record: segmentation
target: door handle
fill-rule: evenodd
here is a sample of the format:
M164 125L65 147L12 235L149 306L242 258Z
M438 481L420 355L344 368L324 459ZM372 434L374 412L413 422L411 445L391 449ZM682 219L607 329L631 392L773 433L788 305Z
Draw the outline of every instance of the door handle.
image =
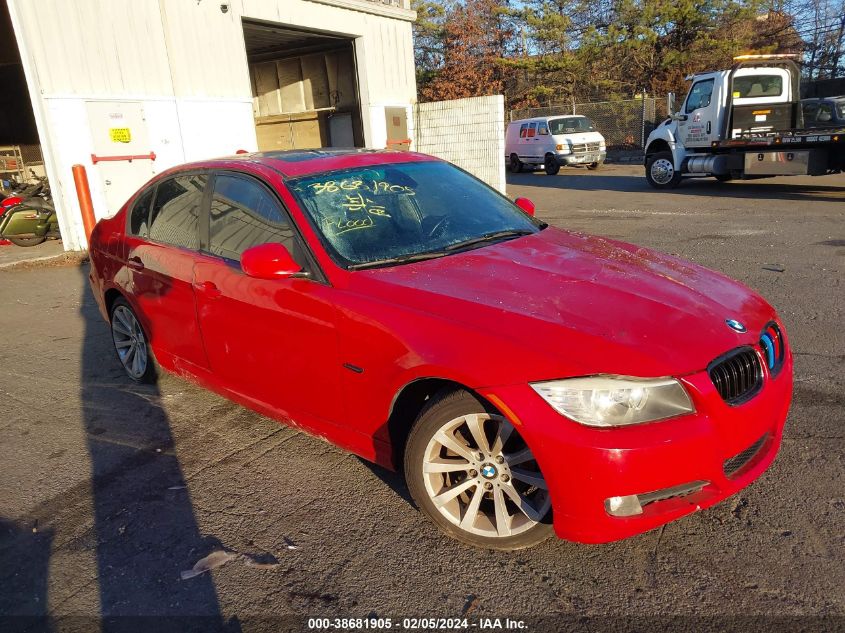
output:
M709 134L711 133L711 123L712 122L708 121L706 127L706 133Z
M203 293L207 298L212 299L218 298L222 295L222 291L211 281L205 281L203 282L194 282L193 287L198 291Z
M139 271L144 269L144 265L140 258L136 256L137 257L132 257L127 260L127 265L128 267Z

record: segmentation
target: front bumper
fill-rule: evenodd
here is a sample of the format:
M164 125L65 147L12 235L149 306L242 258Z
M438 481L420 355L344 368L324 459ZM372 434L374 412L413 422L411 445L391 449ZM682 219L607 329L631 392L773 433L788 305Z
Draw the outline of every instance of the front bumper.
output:
M668 420L640 425L607 429L588 427L574 422L557 413L528 384L490 389L484 394L494 403L498 402L531 448L543 473L551 495L555 532L561 538L582 543L603 543L636 535L698 510L714 505L742 489L764 472L773 461L779 449L792 392L792 355L788 352L782 369L774 378L765 373L763 388L754 398L738 406L730 406L722 400L705 371L681 378L695 405L696 413ZM649 502L643 505L641 514L630 516L612 516L604 505L607 499L638 494ZM701 482L706 484L691 493L661 499L664 492ZM752 455L739 455L756 444ZM748 459L728 461L739 456Z
M560 164L565 166L591 164L604 162L606 158L606 151L597 151L595 152L591 152L572 154L557 154L557 159Z

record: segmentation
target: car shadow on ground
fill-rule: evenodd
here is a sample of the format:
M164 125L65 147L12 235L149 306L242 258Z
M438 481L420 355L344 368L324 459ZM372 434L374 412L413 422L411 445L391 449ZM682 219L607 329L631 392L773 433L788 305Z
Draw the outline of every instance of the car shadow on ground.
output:
M818 185L773 183L768 179L749 181L734 181L722 183L712 178L684 179L680 186L667 192L674 195L713 197L830 202L845 202L845 187L827 185L822 177ZM508 173L507 178L508 185L515 185L567 190L590 191L616 191L626 193L659 193L648 184L644 176L636 175L604 174L600 170L595 172L577 169L565 169L555 176L548 176L542 172L524 173L518 174Z
M380 480L390 488L401 498L413 508L417 511L417 507L411 496L402 472L395 472L359 457L355 458L370 471Z
M201 534L175 447L169 420L156 385L136 385L125 374L114 351L109 325L102 319L88 283L88 265L80 269L80 313L85 325L82 343L80 395L84 430L91 462L91 487L95 522L97 571L102 631L241 630L237 621L224 622L213 580L209 573L181 581L180 571L191 569L194 563L220 545Z

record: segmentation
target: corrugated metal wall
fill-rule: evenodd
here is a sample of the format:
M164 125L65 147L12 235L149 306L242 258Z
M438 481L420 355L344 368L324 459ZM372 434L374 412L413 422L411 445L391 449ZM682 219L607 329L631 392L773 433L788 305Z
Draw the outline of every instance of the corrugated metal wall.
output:
M442 158L459 166L504 193L506 189L504 157L504 97L500 95L418 104L415 108L415 150Z

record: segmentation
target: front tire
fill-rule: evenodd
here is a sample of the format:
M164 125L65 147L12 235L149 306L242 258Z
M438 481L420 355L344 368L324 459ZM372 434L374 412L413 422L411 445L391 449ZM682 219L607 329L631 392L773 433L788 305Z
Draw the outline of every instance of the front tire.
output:
M110 317L112 336L117 357L129 378L138 383L153 383L156 379L156 372L154 360L149 346L148 339L135 313L129 304L124 298L120 297L113 304Z
M7 239L14 244L21 247L29 247L38 245L46 241L46 236L30 237L24 238L11 236L6 238Z
M445 533L462 542L478 547L502 550L515 550L537 545L552 534L550 497L546 483L530 449L510 422L489 405L467 391L458 390L434 395L420 414L410 434L405 453L405 476L412 497L423 512Z
M673 156L670 151L660 151L648 157L646 167L646 179L651 186L657 189L670 189L675 188L681 183L681 174L674 168Z
M547 155L544 161L544 170L547 175L556 175L560 170L560 164L555 156Z

